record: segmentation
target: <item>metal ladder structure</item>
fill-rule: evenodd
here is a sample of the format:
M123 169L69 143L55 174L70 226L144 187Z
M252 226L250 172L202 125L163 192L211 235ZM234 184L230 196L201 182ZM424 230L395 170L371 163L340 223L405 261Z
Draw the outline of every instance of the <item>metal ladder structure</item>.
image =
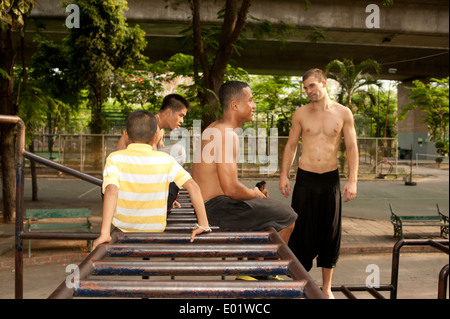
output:
M48 298L101 297L172 298L210 297L237 298L294 298L323 299L325 296L286 244L272 227L262 231L238 232L215 229L212 233L202 234L196 237L194 243L190 243L190 232L196 219L187 191L181 191L178 201L183 205L181 209L176 208L168 215L166 232L160 233L131 233L113 232L111 242L99 246L79 265L75 273L58 286ZM19 117L0 115L0 124L7 123L17 125L16 170L15 273L15 299L23 299L23 240L36 239L79 239L94 240L99 234L93 233L32 233L23 231L24 201L24 157L101 187L102 180L26 151L25 146L25 125ZM378 291L390 291L390 299L397 299L397 293L400 250L402 246L431 246L449 255L449 239L445 240L401 240L395 244L393 251L391 282L376 289L362 285L345 285L332 287L332 291L341 291L348 299L355 299L354 291L367 291L376 298L385 298ZM446 299L449 264L441 269L439 276L438 299ZM276 275L287 275L286 280L281 281L275 280L243 281L234 279L239 275L261 276ZM218 276L221 280L211 280L209 276ZM159 280L163 276L170 276L170 280ZM189 280L177 278L188 276ZM124 276L132 280L121 280ZM138 280L131 276L140 276Z
M213 232L197 236L194 243L190 243L190 231L197 220L186 191L182 190L178 199L183 208L173 208L167 219L167 230L162 233L125 233L116 231L112 233L112 241L96 248L79 266L79 278L73 278L71 284L63 282L48 298L97 297L166 298L193 298L197 297L244 298L325 298L322 292L274 229L268 229L264 231L250 232L223 231L216 228ZM284 280L234 280L238 275L259 276L269 276L290 275ZM165 276L171 279L158 279Z

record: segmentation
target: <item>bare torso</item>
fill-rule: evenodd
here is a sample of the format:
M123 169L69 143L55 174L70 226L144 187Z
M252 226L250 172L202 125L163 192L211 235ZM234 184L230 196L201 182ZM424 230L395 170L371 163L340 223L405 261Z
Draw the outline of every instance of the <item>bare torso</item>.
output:
M306 105L298 109L299 115L293 118L298 121L302 143L302 151L299 163L299 168L316 173L322 173L336 170L338 166L337 161L337 154L341 140L345 117L345 107L337 103L331 103L330 107L324 110L318 109L314 109L311 104Z
M217 151L222 149L222 143L224 140L225 129L227 128L231 130L233 129L216 121L205 129L198 143L192 168L192 176L201 189L204 201L206 201L210 199L224 194L222 187L221 188L217 167Z

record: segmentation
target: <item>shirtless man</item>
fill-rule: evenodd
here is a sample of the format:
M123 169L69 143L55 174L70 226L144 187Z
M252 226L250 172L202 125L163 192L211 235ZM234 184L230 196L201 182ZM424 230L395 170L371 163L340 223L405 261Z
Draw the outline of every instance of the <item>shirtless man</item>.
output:
M278 232L283 240L287 243L294 226L297 215L292 208L266 196L256 187L250 189L238 181L238 171L237 167L239 152L239 138L234 130L241 127L245 122L252 121L255 106L252 93L247 83L236 81L231 81L223 84L219 91L219 99L223 109L223 115L221 119L213 123L203 131L200 141L201 145L197 148L192 169L192 177L200 187L205 204L209 222L223 229L238 230L259 230L271 226Z
M322 268L323 285L322 290L330 298L334 298L331 289L332 273L338 259L340 246L341 232L341 199L346 193L345 202L355 198L357 190L357 176L359 160L353 116L350 109L330 100L326 90L326 76L322 70L313 69L306 72L303 76L304 89L310 99L311 103L296 109L292 119L292 125L288 140L283 156L279 187L282 194L287 197L291 191L288 173L296 153L299 138L302 137L302 151L292 198L292 206L297 213L299 217L289 242L290 247L308 272L312 267L313 259L317 256L317 266ZM344 139L348 159L349 175L348 180L341 194L338 168L337 155L342 135Z

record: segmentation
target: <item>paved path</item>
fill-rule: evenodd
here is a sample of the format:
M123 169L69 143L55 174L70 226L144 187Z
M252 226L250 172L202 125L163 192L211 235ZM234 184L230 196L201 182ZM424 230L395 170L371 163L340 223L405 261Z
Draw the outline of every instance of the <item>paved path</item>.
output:
M413 212L435 214L435 204L439 203L442 211L448 215L448 188L449 177L448 172L429 169L419 169L414 174L420 175L415 186L405 186L403 181L397 180L360 181L358 185L358 197L354 201L344 204L343 231L341 257L335 272L334 284L364 284L367 275L366 266L374 263L380 267L381 283L389 283L392 254L392 248L397 239L393 237L393 229L389 219L388 202L392 203L399 213ZM25 257L24 278L24 298L46 298L67 276L65 270L66 264L79 263L87 254L84 241L42 241L34 240L31 259ZM94 231L98 231L101 221L101 209L100 188L83 181L65 178L53 178L39 181L39 201L35 202L30 200L31 181L26 180L25 208L74 207L91 207L93 214ZM448 256L440 253L429 253L432 249L403 249L400 275L399 298L435 298L437 290L437 273L448 261ZM14 293L14 236L14 225L0 224L0 298L14 298ZM406 229L405 238L439 238L439 229L434 227L415 229ZM267 181L271 196L289 204L290 199L284 199L278 192L278 181ZM313 278L321 279L320 270L314 267L311 271ZM243 181L247 186L252 186L256 181ZM360 298L371 298L369 295Z

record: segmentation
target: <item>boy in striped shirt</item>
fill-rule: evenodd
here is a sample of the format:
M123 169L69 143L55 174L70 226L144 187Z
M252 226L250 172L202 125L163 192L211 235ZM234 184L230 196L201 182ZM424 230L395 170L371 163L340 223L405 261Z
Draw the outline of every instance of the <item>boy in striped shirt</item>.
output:
M119 229L125 232L164 232L166 225L167 200L169 184L174 181L177 186L187 188L198 219L197 227L191 233L191 243L196 235L210 230L202 197L199 187L187 172L168 154L161 152L153 151L152 146L159 134L155 116L148 111L140 110L130 114L127 120L125 135L127 145L126 149L114 152L108 156L104 170L102 190L104 194L103 209L103 216L100 236L94 242L94 248L100 244L111 240L110 233L112 224Z

